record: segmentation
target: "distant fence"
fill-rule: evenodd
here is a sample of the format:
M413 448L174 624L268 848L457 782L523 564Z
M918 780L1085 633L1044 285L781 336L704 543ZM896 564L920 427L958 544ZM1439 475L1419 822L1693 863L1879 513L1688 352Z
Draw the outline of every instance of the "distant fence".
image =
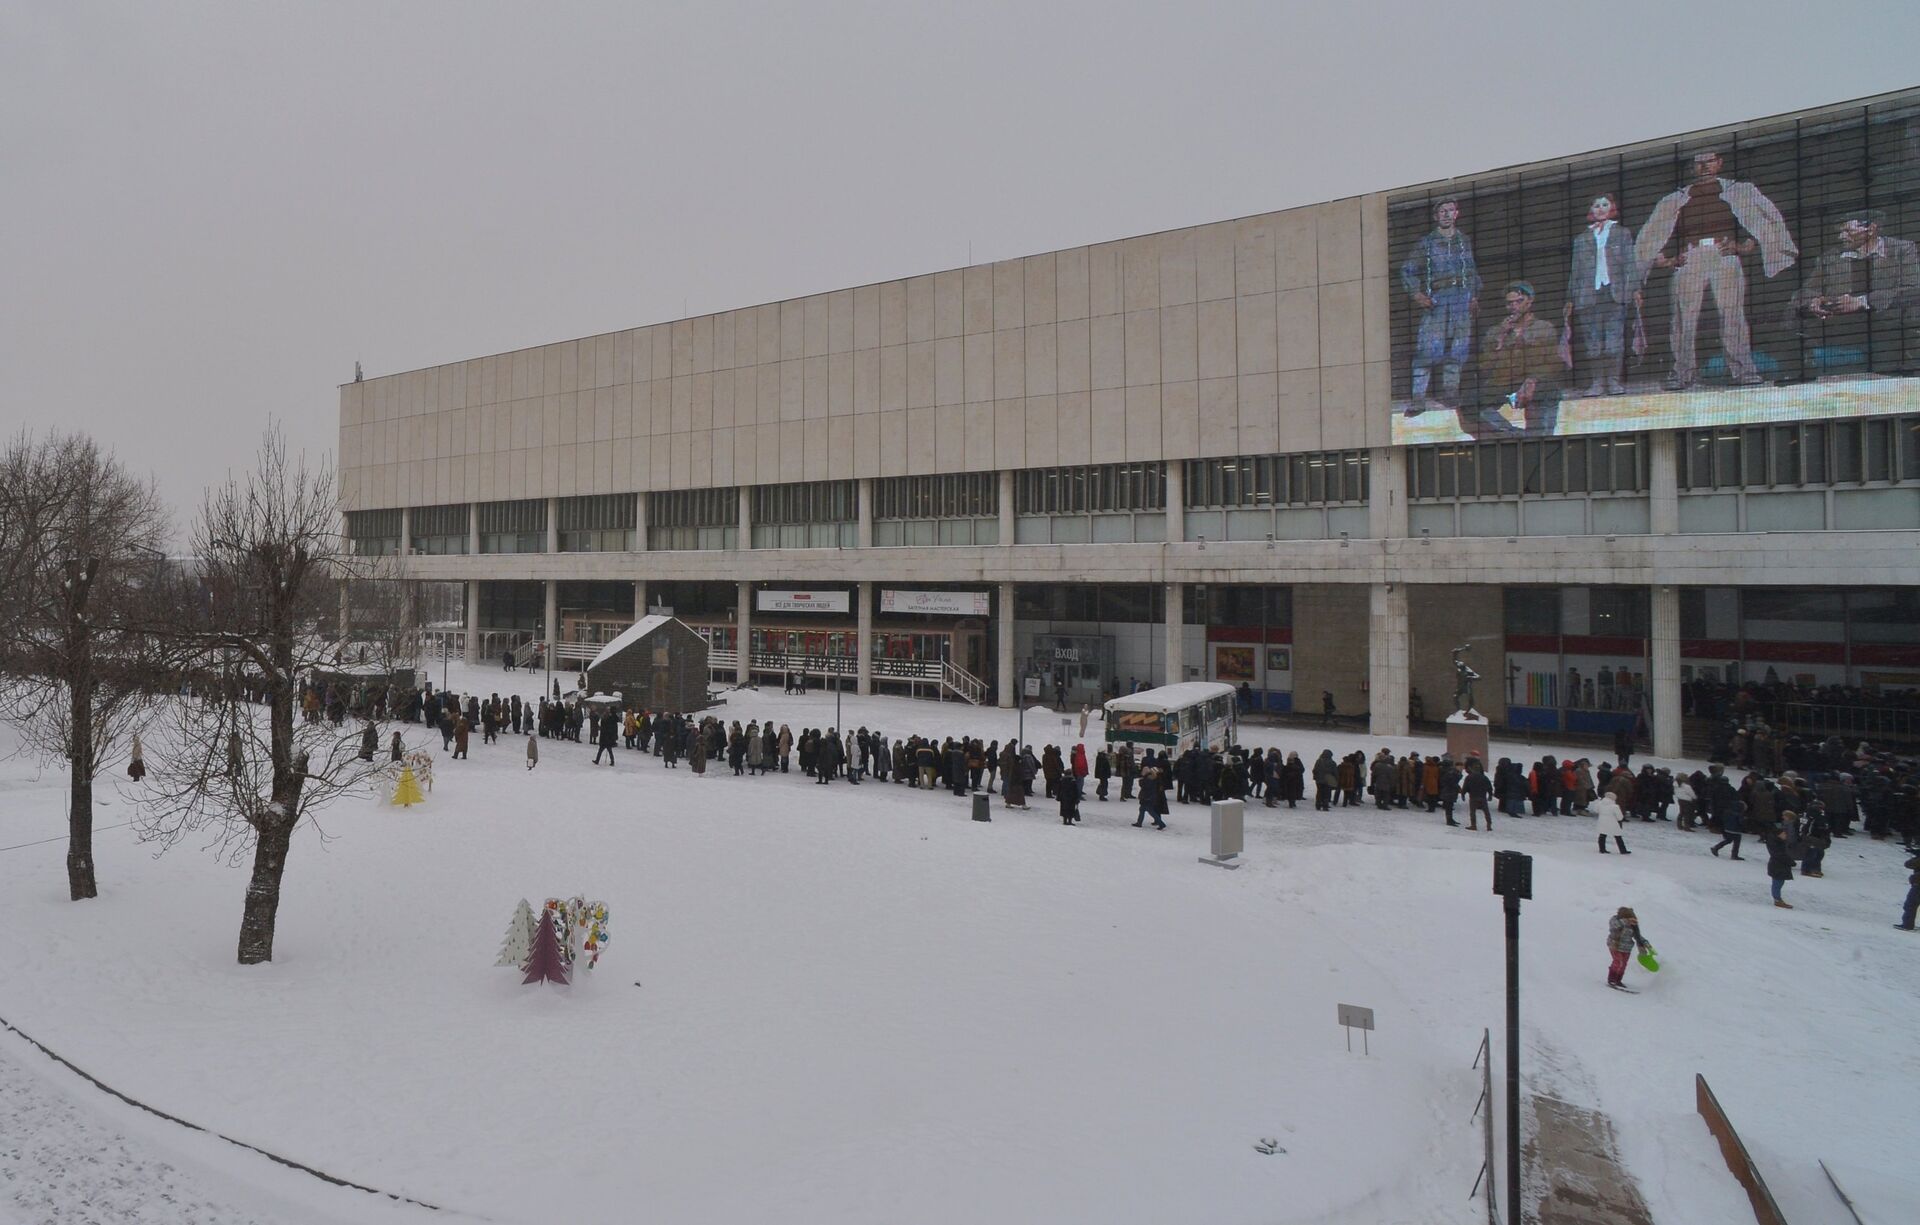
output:
M1696 1094L1697 1108L1717 1141L1729 1170L1746 1190L1758 1225L1786 1225L1785 1219L1758 1169L1703 1076L1696 1073Z
M1910 707L1854 706L1807 703L1762 702L1756 708L1775 730L1808 737L1824 738L1836 734L1847 740L1865 739L1871 742L1920 743L1920 711Z
M1497 1201L1495 1160L1494 1121L1495 1107L1491 1097L1492 1086L1490 1030L1483 1030L1483 1038L1476 1054L1473 1066L1482 1071L1483 1089L1473 1115L1483 1120L1484 1162L1469 1198L1478 1192L1483 1182L1485 1186L1488 1225L1500 1225Z

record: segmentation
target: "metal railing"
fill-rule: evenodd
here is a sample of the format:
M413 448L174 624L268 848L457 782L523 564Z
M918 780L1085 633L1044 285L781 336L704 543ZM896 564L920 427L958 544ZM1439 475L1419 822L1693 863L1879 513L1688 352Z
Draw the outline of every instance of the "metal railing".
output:
M946 660L924 660L878 657L871 660L871 675L875 680L920 683L943 688L975 706L985 701L987 683ZM813 655L779 652L755 652L752 657L752 671L757 674L799 674L809 677L850 679L858 675L857 660L847 655ZM739 655L737 650L710 649L708 655L709 670L730 679L738 675Z
M1485 1187L1488 1225L1499 1225L1495 1172L1494 1104L1491 1097L1491 1058L1490 1029L1485 1029L1472 1066L1482 1071L1483 1090L1470 1119L1483 1117L1484 1154L1483 1162L1469 1198L1478 1193L1483 1183Z
M1901 707L1856 706L1790 702L1760 702L1753 709L1778 732L1821 738L1837 735L1849 740L1863 739L1873 742L1920 743L1920 709Z

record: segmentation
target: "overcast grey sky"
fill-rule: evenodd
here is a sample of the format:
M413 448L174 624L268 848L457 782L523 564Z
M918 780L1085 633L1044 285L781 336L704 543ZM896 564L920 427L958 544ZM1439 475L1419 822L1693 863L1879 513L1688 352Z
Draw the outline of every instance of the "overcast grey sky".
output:
M190 512L207 483L248 462L270 413L310 452L332 451L340 384L360 359L370 375L959 265L1274 209L1866 95L1914 84L1920 3L1671 0L1598 5L1455 3L912 4L117 4L0 0L0 428L84 428L157 477L173 505Z

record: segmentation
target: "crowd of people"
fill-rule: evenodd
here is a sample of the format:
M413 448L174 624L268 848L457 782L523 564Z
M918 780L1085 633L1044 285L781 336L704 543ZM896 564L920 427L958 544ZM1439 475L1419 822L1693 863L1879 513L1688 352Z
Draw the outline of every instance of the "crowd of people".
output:
M594 746L593 764L614 765L617 748L655 758L663 767L753 777L796 773L816 784L882 782L918 790L997 794L1008 809L1029 810L1040 796L1070 825L1080 823L1082 801L1117 799L1135 813L1134 825L1165 829L1174 806L1232 798L1295 809L1310 797L1317 812L1358 806L1434 813L1450 826L1492 831L1494 817L1594 817L1598 852L1626 854L1629 825L1672 822L1678 832L1717 835L1709 853L1739 861L1748 838L1764 847L1773 904L1791 910L1783 886L1798 877L1823 878L1826 850L1859 831L1875 841L1897 837L1920 852L1920 760L1832 739L1817 744L1774 735L1762 720L1752 720L1715 743L1708 769L1679 773L1647 763L1631 767L1635 745L1625 734L1616 738L1612 760L1545 756L1530 762L1501 757L1490 770L1476 755L1459 762L1445 754L1321 750L1309 766L1295 750L1193 747L1179 753L1128 744L1061 747L978 738L891 737L881 730L804 727L796 734L788 724L634 709L562 694L557 681L538 701L445 692L312 685L301 696L306 719L341 723L348 715L369 720L361 756L375 753L374 722L387 716L432 726L453 759L465 758L476 729L484 745L508 734L525 737L528 769L537 765L541 740L582 742ZM1911 928L1920 872L1916 879L1901 926ZM396 731L390 751L398 761L403 746Z

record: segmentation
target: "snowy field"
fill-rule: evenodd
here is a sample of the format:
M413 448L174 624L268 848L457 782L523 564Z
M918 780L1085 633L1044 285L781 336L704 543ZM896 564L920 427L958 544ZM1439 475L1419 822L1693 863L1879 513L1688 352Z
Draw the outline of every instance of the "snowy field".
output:
M1815 1159L1874 1178L1904 1173L1914 1147L1920 939L1891 929L1905 885L1897 848L1856 837L1829 852L1826 879L1791 883L1792 912L1772 909L1762 863L1709 858L1707 835L1630 824L1631 858L1597 856L1588 819L1526 819L1475 835L1424 813L1250 809L1243 870L1208 868L1206 811L1175 805L1168 832L1131 828L1132 806L1087 800L1084 827L1066 829L1042 804L980 824L948 793L673 770L621 750L616 768L590 767L591 746L543 742L540 768L526 772L521 741L480 745L467 763L439 760L431 799L405 812L369 799L339 803L294 842L271 965L233 964L245 874L186 844L158 859L132 839L125 799L103 789L97 902L65 900L62 780L15 756L0 769L0 1015L130 1097L338 1176L445 1207L440 1214L340 1189L125 1106L0 1031L0 1222L857 1222L1207 1221L1449 1225L1485 1219L1468 1194L1481 1160L1473 1056L1483 1028L1503 1026L1501 919L1489 852L1513 846L1537 857L1522 939L1528 1088L1606 1112L1657 1221L1732 1225L1753 1219L1693 1108L1693 1074L1703 1071L1801 1222L1837 1219ZM516 900L576 894L608 902L613 939L599 967L569 989L527 986L492 962ZM845 721L888 733L1012 735L1015 712L887 698L845 698ZM1606 916L1632 904L1668 966L1629 996L1604 989ZM833 696L733 693L722 714L811 727L833 723ZM1417 743L1286 728L1245 737L1312 755ZM539 678L454 667L453 687L535 695ZM1370 1055L1347 1051L1335 1003L1376 1010ZM1028 713L1029 736L1067 745L1059 715Z

